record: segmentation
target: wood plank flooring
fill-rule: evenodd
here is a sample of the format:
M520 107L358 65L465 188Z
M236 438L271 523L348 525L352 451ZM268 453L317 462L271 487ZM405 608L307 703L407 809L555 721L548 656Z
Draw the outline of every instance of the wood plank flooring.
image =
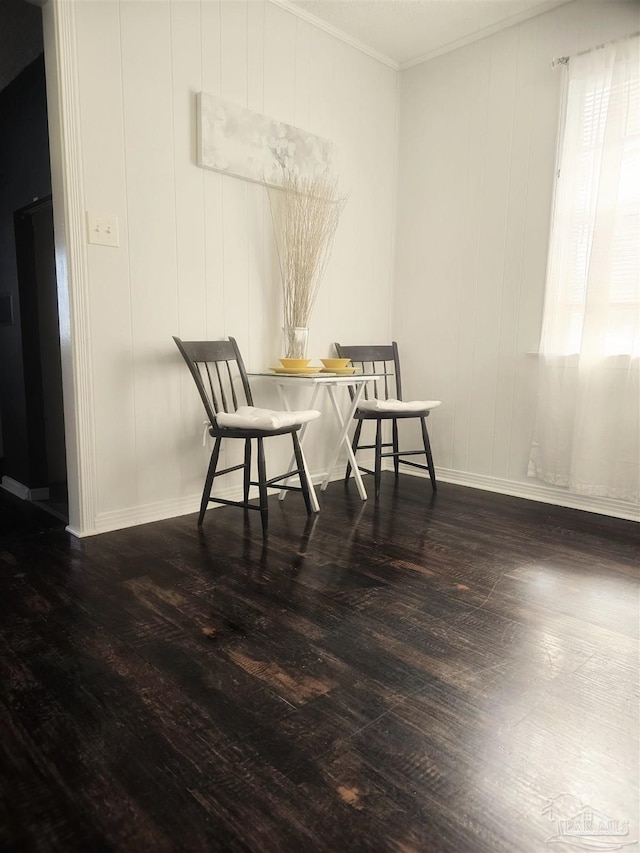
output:
M380 501L360 502L355 489L335 482L321 497L322 512L308 523L301 499L271 500L270 540L263 545L259 519L229 507L210 511L200 535L192 515L77 541L50 517L25 518L8 499L0 499L0 716L1 779L0 848L6 851L383 851L507 852L560 850L595 842L634 846L638 838L638 525L441 483L435 498L425 480L384 474Z

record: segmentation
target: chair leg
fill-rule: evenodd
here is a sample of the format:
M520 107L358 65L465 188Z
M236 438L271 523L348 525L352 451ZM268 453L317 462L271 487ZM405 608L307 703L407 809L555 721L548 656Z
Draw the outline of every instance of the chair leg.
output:
M244 503L248 505L250 488L251 464L252 454L251 439L245 439L244 468ZM245 506L245 512L247 512L247 508Z
M352 449L355 457L357 452L360 435L362 428L363 420L358 420L354 434L352 444ZM349 479L351 472L351 464L349 461L347 465L345 477L345 483L347 483Z
M396 419L393 419L392 423L393 447L393 454L395 479L398 479L399 475L399 457L398 424Z
M263 538L268 538L268 507L266 479L266 470L264 450L264 440L261 438L257 438L257 452L258 470L260 515L262 524Z
M423 441L427 464L433 490L437 492L437 486L434 467L429 438L425 418L421 418L421 424Z
M221 438L216 438L212 452L206 478L201 501L199 517L197 522L198 526L202 526L210 495L217 465L221 442Z
M305 504L308 516L312 514L312 508L310 496L310 490L298 437L296 432L291 433L295 457Z
M380 494L381 474L382 452L382 421L377 419L376 424L375 455L375 497L378 498Z

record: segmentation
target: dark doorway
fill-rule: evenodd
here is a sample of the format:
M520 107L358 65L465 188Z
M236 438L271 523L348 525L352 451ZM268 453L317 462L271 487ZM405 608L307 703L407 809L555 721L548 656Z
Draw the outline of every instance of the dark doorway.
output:
M25 396L30 491L32 500L42 500L44 506L64 518L68 516L66 465L61 363L53 225L52 201L50 196L34 202L16 212L14 219Z

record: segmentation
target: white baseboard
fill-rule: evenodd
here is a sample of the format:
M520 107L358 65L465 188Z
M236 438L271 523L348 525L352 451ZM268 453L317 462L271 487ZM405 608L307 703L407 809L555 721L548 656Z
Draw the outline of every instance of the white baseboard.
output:
M622 501L590 498L566 494L552 486L514 481L488 476L436 467L436 476L441 481L483 490L634 521L640 521L640 509ZM97 514L93 529L79 534L77 530L67 527L68 532L80 538L192 513L199 512L201 494ZM238 486L218 491L219 496L231 500L242 500L242 487ZM344 464L342 460L332 471L331 481L344 478ZM312 473L312 481L317 486L324 478L324 473ZM424 471L402 470L412 476L423 477L428 476ZM384 463L385 470L393 469L390 463ZM213 504L208 510L218 509L221 505Z
M33 489L7 476L3 476L0 486L7 491L23 500L30 501L41 501L49 499L49 488L37 488Z
M198 511L200 503L200 495L193 495L183 498L175 499L100 513L96 516L94 529L82 532L80 538L106 532L117 530L187 514ZM77 536L78 532L68 528L70 532ZM223 497L235 498L223 493Z
M436 478L445 482L470 487L540 502L638 522L640 521L640 507L623 501L605 498L596 498L571 494L560 488L537 483L528 483L472 473L436 467ZM402 470L412 476L427 477L426 471ZM392 469L391 465L385 465L385 469Z
M86 531L81 534L70 526L65 529L77 538L81 538L183 515L198 512L200 507L201 493L190 496L107 512L100 513L96 516L94 528ZM243 499L243 490L241 484L231 488L216 489L217 495L228 500L239 501ZM324 474L317 474L311 473L312 483L317 486L324 478ZM340 467L333 479L344 476L344 467ZM215 504L208 506L208 511L218 509L224 505ZM252 489L250 498L258 498L257 489ZM278 494L274 489L270 494Z

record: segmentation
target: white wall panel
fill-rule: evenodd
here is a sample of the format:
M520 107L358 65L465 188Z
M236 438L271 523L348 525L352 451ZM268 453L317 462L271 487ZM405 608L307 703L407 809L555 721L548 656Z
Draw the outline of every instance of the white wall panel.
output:
M88 3L77 8L79 60L85 72L80 78L80 102L84 118L83 139L85 211L114 213L119 219L120 249L93 245L88 245L88 260L92 273L90 304L92 371L96 390L94 418L99 507L109 510L136 505L136 442L133 373L133 344L126 194L121 65L120 12L118 4ZM100 39L93 38L96 30L100 33Z
M462 208L462 252L461 286L463 294L457 338L458 342L456 374L457 392L461 404L455 407L453 446L453 467L468 470L469 464L471 434L475 427L475 419L482 414L473 410L474 382L478 382L478 374L474 367L474 355L483 333L477 318L483 297L478 265L481 249L483 217L483 204L490 189L491 176L486 174L486 160L490 144L490 129L488 125L488 97L490 78L490 57L478 42L474 47L472 61L476 71L471 82L470 101L461 100L458 105L468 113L466 162L463 167L467 173L462 196L457 199L454 209L458 215ZM437 316L432 316L433 321L440 337L446 335L446 330L439 325ZM448 221L452 211L443 208L439 214L444 220L441 225ZM442 141L442 151L446 152L447 128L444 124L445 137ZM446 389L434 395L439 399L446 399ZM440 179L436 170L433 177L436 182ZM438 442L436 429L435 448L437 452ZM438 378L434 375L433 380L437 386Z
M312 26L306 22L296 18L295 61L294 84L294 126L309 128L310 100L310 82L311 58L310 51Z
M247 215L248 311L250 334L245 356L248 368L263 367L278 354L269 352L269 346L273 337L272 329L277 328L277 311L273 312L275 282L269 271L270 257L267 248L271 240L271 227L267 198L264 188L250 182L247 186L248 211ZM255 112L264 113L264 77L265 7L262 2L249 2L247 12L247 107Z
M200 89L202 77L201 39L200 35L201 9L200 3L189 0L171 6L171 64L173 123L173 151L175 182L176 248L176 287L178 311L173 333L185 339L199 339L206 338L206 279L205 225L202 204L194 204L195 199L201 202L203 190L202 174L193 166L196 160L195 109L195 94ZM194 426L201 418L200 402L193 393L193 381L186 371L180 369L179 430L175 431L171 456L179 460L182 494L196 491L201 480L202 459L190 452L200 433ZM169 337L165 343L167 351L175 361L175 348Z
M469 431L467 468L488 475L492 469L492 449L495 432L499 427L495 419L495 413L498 385L498 361L502 309L504 249L507 214L512 135L512 121L515 92L517 30L511 29L498 34L492 41L491 48L488 85L486 133L488 142L485 153L483 190L477 261L477 301L470 401L473 416Z
M607 3L573 2L519 25L405 71L401 74L398 217L394 297L394 330L402 349L408 395L443 399L443 405L432 417L431 430L436 464L451 471L502 481L527 482L526 471L535 406L537 359L529 353L537 349L541 323L562 72L550 68L553 57L572 54L637 30L637 3L612 1Z
M354 284L362 274L367 279L368 258L362 250L362 235L364 206L365 202L361 191L362 183L362 157L368 136L362 133L362 115L359 108L361 95L363 55L351 50L346 44L337 43L334 54L334 137L338 146L338 159L342 190L348 197L342 213L341 226L335 237L334 252L325 290L323 307L328 318L335 317L336 340L344 342L348 332L359 334L365 322L369 301L378 299L375 288L369 290L363 302L362 295Z
M521 409L515 405L515 390L522 387L522 370L535 376L536 362L524 354L519 354L518 341L519 318L521 307L521 289L517 284L522 278L524 240L526 231L527 196L533 115L532 98L517 97L513 106L509 174L508 213L505 225L505 241L503 257L503 280L499 345L497 368L497 390L494 419L495 429L491 454L492 468L496 476L508 479L514 418L518 417ZM530 73L535 54L535 39L523 38L520 30L516 30L518 37L517 63L514 72L515 91L520 93ZM522 454L522 447L513 453L515 459Z
M127 192L128 244L130 266L136 432L136 468L137 504L145 505L169 499L181 489L180 461L176 454L175 431L167 429L167 413L174 413L179 424L180 398L180 376L168 355L167 342L175 329L178 316L176 236L176 213L171 36L171 5L167 2L125 2L120 5L121 21L124 130Z
M249 292L248 269L248 183L231 177L224 177L222 184L223 230L223 265L225 334L235 336L241 348L246 351L249 339L248 296ZM248 59L247 52L247 4L222 2L221 7L221 96L242 106L247 106Z
M265 9L264 81L264 108L265 114L291 124L295 124L295 73L297 18L281 8L266 2Z
M175 333L184 338L216 338L231 334L238 338L250 368L264 368L281 354L281 292L267 197L263 187L195 166L195 93L201 89L334 140L340 153L340 181L351 194L311 327L311 356L326 355L333 340L356 336L363 339L390 334L391 268L395 183L397 102L396 73L273 4L259 0L161 0L78 3L78 44L86 202L89 209L116 213L120 222L120 249L89 248L93 370L96 381L96 434L98 481L98 530L191 510L202 486L208 453L201 447L202 414L194 388L170 337ZM334 431L331 413L327 411L325 435L320 428L309 451L311 469L321 470ZM256 383L258 401L276 403L277 397L269 383ZM275 466L289 458L285 444L276 441Z
M202 215L204 226L205 274L205 287L203 311L206 318L205 338L219 338L224 336L223 244L223 207L222 192L223 176L216 172L196 169L203 184ZM213 95L221 96L222 41L221 18L221 2L217 0L200 3L201 23L202 90ZM200 206L198 200L193 199L197 210Z

